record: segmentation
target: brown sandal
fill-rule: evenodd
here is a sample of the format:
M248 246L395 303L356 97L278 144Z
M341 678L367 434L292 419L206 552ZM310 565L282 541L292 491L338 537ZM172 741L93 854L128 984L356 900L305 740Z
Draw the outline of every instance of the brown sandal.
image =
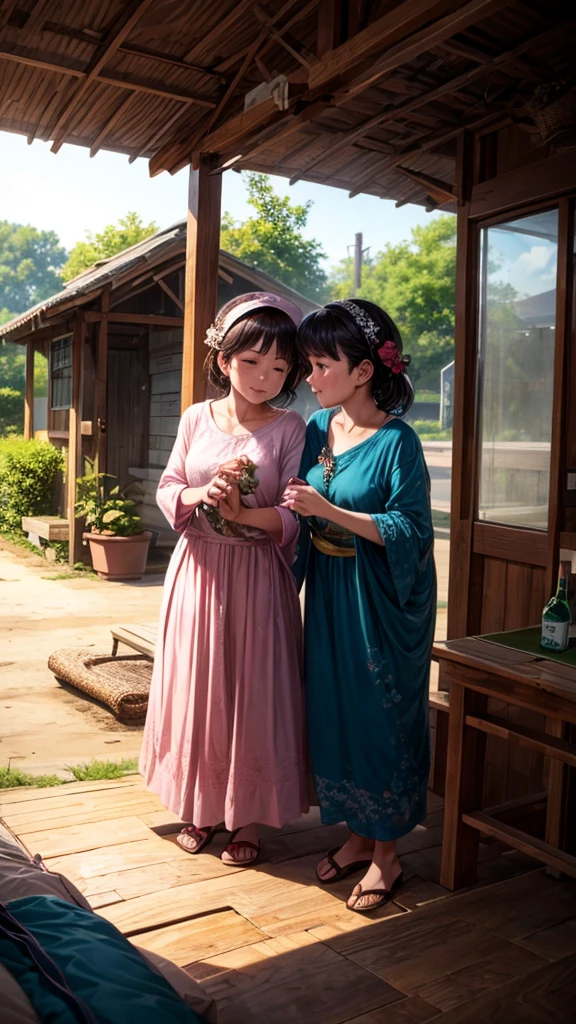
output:
M208 847L218 833L225 831L225 828L221 825L205 828L199 828L193 825L182 829L176 838L177 843L187 852L193 855L197 855L204 849ZM197 845L192 849L184 843L182 837L187 836L197 839Z
M260 845L246 840L235 841L235 836L240 832L242 827L240 827L232 832L230 839L226 847L221 856L222 862L228 866L247 867L254 865L259 858L261 851ZM245 859L239 860L234 857L235 850L243 847L248 847L254 851L254 856ZM224 859L226 853L230 859Z

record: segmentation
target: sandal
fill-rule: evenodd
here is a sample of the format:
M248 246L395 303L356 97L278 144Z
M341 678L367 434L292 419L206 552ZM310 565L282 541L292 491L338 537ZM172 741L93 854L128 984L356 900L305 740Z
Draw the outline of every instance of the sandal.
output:
M199 828L193 825L182 829L176 838L177 843L187 852L193 855L197 855L210 844L218 833L225 831L225 828L221 825L205 828ZM182 841L184 836L189 836L197 841L196 847L191 848Z
M343 866L339 865L335 860L335 855L342 849L342 845L329 851L324 859L328 861L329 865L335 873L325 878L319 875L318 870L316 870L316 875L319 882L324 885L335 883L342 880L359 871L368 869L371 863L371 859L359 861L355 861Z
M246 840L235 841L235 836L240 832L242 827L233 831L226 847L221 856L222 863L230 866L247 867L254 865L259 858L261 851L260 845ZM254 852L254 856L240 860L234 856L235 851L243 847L251 848ZM226 854L229 856L225 859Z
M354 898L356 901L352 907L347 901L346 907L351 911L359 913L365 913L373 911L384 905L392 899L394 895L403 883L403 874L401 871L390 888L391 889L363 890L360 883L356 886L350 898ZM377 896L380 898L366 906L358 907L357 903L362 896ZM357 889L361 890L358 892L354 891Z

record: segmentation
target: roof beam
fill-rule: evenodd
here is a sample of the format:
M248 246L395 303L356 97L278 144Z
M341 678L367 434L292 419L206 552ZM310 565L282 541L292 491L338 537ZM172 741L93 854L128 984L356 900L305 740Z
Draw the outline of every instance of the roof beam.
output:
M196 73L218 81L222 84L226 83L225 76L210 69L187 61L171 54L164 53L145 47L124 44L118 47L118 53L166 64ZM98 48L102 41L102 33L95 33L91 31L70 29L66 26L57 22L47 21L42 25L43 31L67 38L77 40Z
M319 0L310 0L310 2L296 12L283 27L282 34L288 32L294 25L303 20L317 7ZM244 47L230 56L216 66L218 72L226 73L230 70L245 56L248 51L248 47ZM265 55L278 41L271 37L268 41L263 44L260 56ZM282 15L282 10L272 18L274 24Z
M4 4L0 12L0 32L2 32L7 25L13 13L16 6L17 0L5 0Z
M115 110L101 127L91 143L89 154L91 158L95 156L99 150L107 134L109 134L122 118L134 99L136 93L132 92L122 100Z
M414 33L388 49L383 56L364 70L351 83L340 90L339 95L349 99L373 86L383 77L396 69L403 64L433 49L445 40L461 32L492 14L511 4L514 0L469 0L462 7L422 29ZM309 88L314 89L322 85L317 65L310 70L309 79Z
M135 78L124 79L119 72L101 72L96 76L95 81L133 92L144 92L189 104L195 104L212 110L216 105L216 101L208 100L202 96L161 86L155 83ZM34 51L28 51L21 49L19 51L0 49L0 60L6 60L57 73L66 76L82 79L86 77L86 70L77 66L63 65L51 60L46 59Z
M455 5L441 0L404 0L351 39L329 52L309 70L309 89L326 91L339 85L343 75L354 72L357 67L408 36L433 20L448 9L453 9Z
M345 133L331 146L290 180L291 185L299 180L315 167L340 151L343 145L349 145L358 141L375 128L405 116L417 109L445 95L452 93L500 68L514 58L527 51L533 46L549 41L554 35L563 33L576 24L576 18L572 17L565 22L528 39L513 49L500 54L432 90L424 92L403 104L390 106L381 113L364 122L351 132ZM454 131L441 134L442 139L451 138L460 131L460 120ZM412 152L418 152L416 147Z
M243 63L226 90L217 107L202 127L201 132L195 132L191 139L189 131L184 134L185 126L177 132L175 136L164 145L150 162L150 174L154 176L165 168L165 163L169 163L171 167L189 162L194 151L216 122L232 97L247 71L257 55L261 56L269 29L262 29L253 42L245 56ZM274 24L285 16L292 8L297 0L288 0L271 20ZM286 30L290 24L289 20L282 31Z
M86 70L84 80L71 98L61 108L54 123L50 126L49 134L53 139L52 152L58 152L70 129L73 116L91 84L99 75L105 65L122 44L155 0L130 0L103 40L99 49Z
M285 31L281 32L276 29L273 21L259 5L258 3L253 3L253 9L258 19L267 29L269 35L299 63L308 68L315 62L317 58L307 50L296 40Z
M223 18L192 47L184 56L184 60L190 61L194 61L216 43L219 38L235 25L239 18L249 11L252 4L253 0L239 0L232 8L228 15Z

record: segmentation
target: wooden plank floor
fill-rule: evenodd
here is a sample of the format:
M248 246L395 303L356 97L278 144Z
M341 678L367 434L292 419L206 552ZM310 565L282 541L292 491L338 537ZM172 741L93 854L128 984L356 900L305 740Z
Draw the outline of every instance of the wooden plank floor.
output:
M573 1021L576 996L576 881L549 878L537 863L496 843L482 844L478 886L455 895L438 885L443 802L431 795L427 820L400 843L407 883L393 902L369 919L347 912L344 902L354 882L347 881L325 889L316 884L315 868L319 855L344 839L343 826L321 827L317 810L279 831L264 829L263 858L256 867L242 871L225 865L218 859L226 838L219 837L208 851L194 858L174 842L180 823L144 787L138 775L107 782L76 783L53 789L0 792L0 814L33 853L42 853L48 866L72 879L98 911L137 944L167 956L186 969L218 1001L219 1024L415 1024L433 1019L444 1024L471 1022L546 1024Z

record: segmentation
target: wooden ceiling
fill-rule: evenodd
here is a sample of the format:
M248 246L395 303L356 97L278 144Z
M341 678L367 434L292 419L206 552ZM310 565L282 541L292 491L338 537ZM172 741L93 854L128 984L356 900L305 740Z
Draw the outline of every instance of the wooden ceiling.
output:
M576 20L563 0L284 0L10 0L0 3L0 129L51 142L54 153L66 142L88 147L92 156L103 148L150 160L150 173L174 172L207 152L216 168L247 168L337 186L354 195L360 192L435 207L453 202L455 139L463 128L489 132L514 121L530 129L523 106L536 86L572 72ZM278 75L286 76L283 110L272 97L244 110L245 94Z

